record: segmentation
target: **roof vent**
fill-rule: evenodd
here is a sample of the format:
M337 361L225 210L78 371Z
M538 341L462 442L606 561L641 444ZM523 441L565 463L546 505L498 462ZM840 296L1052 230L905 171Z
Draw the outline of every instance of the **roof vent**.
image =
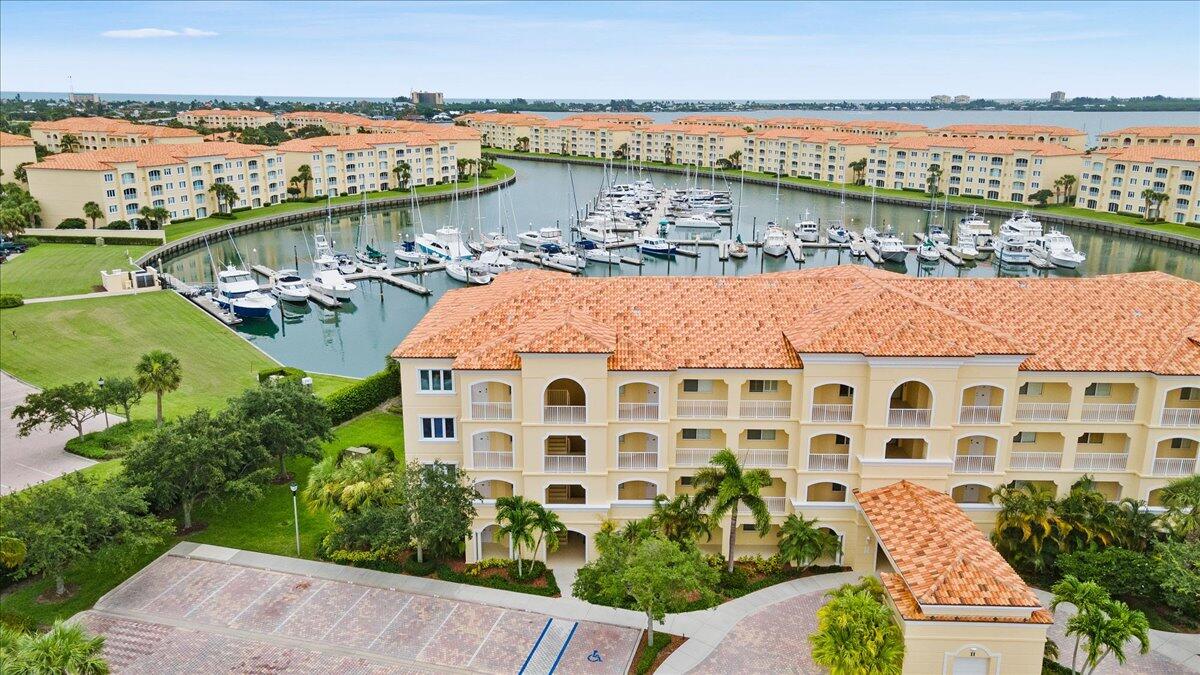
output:
M1134 318L1141 318L1143 314L1142 310L1138 309L1132 309L1132 314Z

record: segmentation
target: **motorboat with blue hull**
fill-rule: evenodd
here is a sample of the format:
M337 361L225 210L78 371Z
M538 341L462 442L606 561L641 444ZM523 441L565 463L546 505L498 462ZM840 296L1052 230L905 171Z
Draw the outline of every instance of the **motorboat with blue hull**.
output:
M641 253L657 257L672 257L676 255L677 248L662 237L648 236L640 239L637 243L637 247Z
M235 316L245 319L256 319L267 318L278 304L274 297L260 291L250 272L231 265L218 273L216 293L212 297L213 301L224 310L231 311Z

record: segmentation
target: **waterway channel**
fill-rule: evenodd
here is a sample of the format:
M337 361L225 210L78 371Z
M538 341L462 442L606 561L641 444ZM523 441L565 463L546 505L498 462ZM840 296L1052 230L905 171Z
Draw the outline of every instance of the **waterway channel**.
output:
M446 290L463 286L439 271L415 279L433 292L425 297L376 281L359 281L355 299L336 310L285 303L269 321L246 321L234 329L283 363L316 372L363 376L379 370L384 359ZM509 234L558 221L565 226L576 206L582 207L594 197L605 178L602 168L505 159L517 172L518 181L509 189L459 201L428 204L420 209L398 208L369 212L368 226L388 256L399 238L452 223L464 231L505 229ZM1200 281L1200 256L1132 237L1067 227L1078 249L1088 256L1080 270L1038 270L1031 268L1000 268L986 261L957 268L945 262L920 265L912 254L906 264L886 268L918 276L1079 276L1157 270ZM313 232L324 224L323 215L301 223L224 238L212 238L207 246L165 263L166 271L190 282L210 283L213 265L236 260L277 269L297 267L307 275ZM870 264L843 251L806 249L807 258L801 265L787 257L765 258L754 249L746 260L719 262L715 247L700 246L698 258L680 257L671 262L647 257L645 266L589 264L588 276L686 274L743 276L757 273L843 264ZM794 222L807 210L820 220L840 219L843 207L837 197L765 186L728 184L720 177L700 176L699 185L731 190L740 207L739 222L718 237L737 231L749 242L767 221ZM875 222L892 224L909 244L913 232L924 230L931 212L908 206L876 205ZM352 250L361 230L359 214L335 217L331 230L337 249ZM858 231L870 220L870 202L845 199L845 222ZM682 185L685 177L646 172L660 186ZM952 204L946 221L954 224L967 211ZM1000 219L989 217L994 231ZM689 236L672 231L671 238Z

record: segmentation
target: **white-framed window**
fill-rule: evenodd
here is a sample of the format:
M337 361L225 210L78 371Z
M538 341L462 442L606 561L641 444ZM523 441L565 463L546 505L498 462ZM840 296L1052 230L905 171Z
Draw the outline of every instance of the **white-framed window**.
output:
M1196 400L1200 399L1200 388L1192 387L1185 387L1180 390L1179 400L1184 401Z
M1091 383L1085 390L1085 397L1107 397L1111 395L1111 383Z
M845 445L849 445L850 440L847 436L839 434L835 434L834 444L840 446Z
M445 440L450 441L456 439L456 423L454 417L420 417L421 429L421 436L422 440Z
M712 380L686 379L683 382L683 392L707 393L711 393L714 388Z
M1019 394L1023 395L1038 396L1042 395L1044 387L1044 383L1036 382L1026 382L1019 387Z
M1181 438L1177 437L1170 440L1170 448L1176 450L1189 448L1191 442L1189 439Z
M1082 445L1087 444L1103 444L1104 440L1104 433L1086 432L1079 437L1078 444Z
M771 393L779 391L779 380L750 380L748 384L750 393Z
M448 369L422 369L419 371L420 387L420 391L425 392L440 392L447 393L454 392L452 371Z
M776 439L776 430L772 429L747 429L747 440L758 441L772 441Z
M681 430L681 437L685 440L711 440L712 429L705 429L685 428Z
M1037 432L1027 431L1021 431L1016 434L1013 439L1013 444L1031 444L1036 442L1037 436Z

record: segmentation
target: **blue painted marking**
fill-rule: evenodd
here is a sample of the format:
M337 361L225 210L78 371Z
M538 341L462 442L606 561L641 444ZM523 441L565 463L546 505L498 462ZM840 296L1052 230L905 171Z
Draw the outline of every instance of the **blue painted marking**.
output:
M553 620L552 618L549 618L544 626L542 631L537 640L528 654L518 674L519 675L523 675L529 663L549 628Z
M549 671L548 675L553 675L575 633L578 626L578 622L575 622L568 636Z

